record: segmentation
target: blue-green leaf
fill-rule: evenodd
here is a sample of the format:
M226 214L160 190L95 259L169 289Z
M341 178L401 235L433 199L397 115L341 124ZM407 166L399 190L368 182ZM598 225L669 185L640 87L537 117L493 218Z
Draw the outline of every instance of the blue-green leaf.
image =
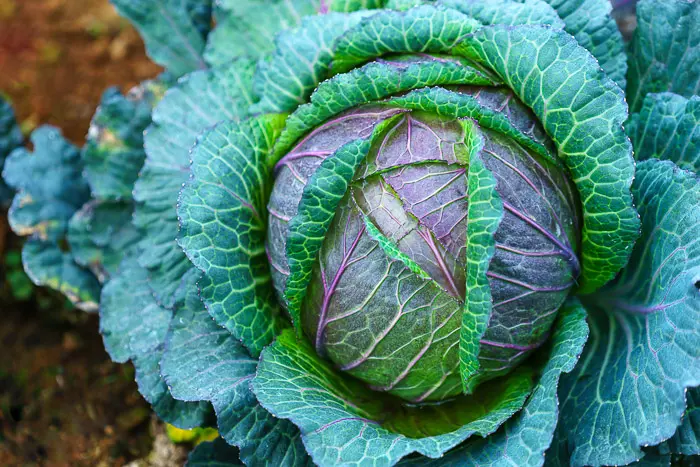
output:
M200 301L196 287L192 287L187 296L184 306L176 311L166 342L165 351L161 364L161 372L174 398L187 401L211 401L216 413L219 433L227 442L240 448L240 456L247 466L267 465L284 466L306 465L309 461L302 443L298 429L288 421L275 418L259 405L250 387L250 382L254 376L258 360L251 357L243 345L225 329L218 326L211 318Z
M237 57L248 56L254 58L261 58L274 51L274 40L276 35L285 30L298 27L304 17L316 14L322 10L323 0L223 0L216 3L220 12L217 26L210 35L206 47L205 56L207 63L213 66L221 65Z
M253 113L279 112L289 111L306 102L315 88L328 77L331 62L333 55L331 46L336 38L358 23L368 12L352 14L330 14L305 18L298 29L281 32L275 40L276 47L273 55L259 63L256 72L254 86L256 94L260 101L251 108Z
M546 0L439 0L439 4L460 11L484 24L491 25L495 24L504 25L537 24L549 25L554 28L559 29L564 28L564 23L557 13Z
M23 141L23 136L15 118L15 114L9 102L0 95L0 175L2 170L6 157L15 149L21 145ZM6 186L4 181L0 177L0 205L4 205L12 196L11 190Z
M120 202L98 201L92 201L85 204L70 220L67 238L71 249L71 254L75 262L84 268L89 269L102 283L116 272L123 258L135 253L141 235L132 224L133 204Z
M254 66L250 60L241 59L220 68L190 74L168 91L153 113L153 122L145 136L146 162L135 187L134 196L137 202L134 223L145 232L141 246L143 254L138 258L141 265L148 269L151 286L159 301L168 308L184 298L182 279L192 267L176 243L178 227L176 209L178 193L189 174L190 152L200 134L222 120L237 120L247 115L247 110L252 102L252 81Z
M640 109L647 94L668 91L673 92L687 98L700 93L700 30L697 26L700 22L700 2L693 0L640 0L637 6L637 27L629 49L630 63L628 78L627 98L631 110L635 112Z
M22 251L22 259L25 271L30 278L36 285L49 287L62 293L78 308L90 312L97 311L100 292L100 285L96 277L89 271L78 266L69 253L64 253L55 243L31 239L24 244Z
M82 174L83 168L79 150L65 139L57 128L45 126L36 130L31 137L34 148L33 152L23 148L15 150L5 162L3 176L8 185L18 191L8 214L11 227L19 236L33 236L42 240L59 240L65 235L70 218L90 198L89 187Z
M629 265L612 285L587 298L584 303L590 314L591 338L576 369L563 379L560 391L562 416L554 448L561 461L575 466L627 464L642 457L640 446L655 445L671 437L681 422L686 406L686 389L700 384L700 206L700 182L695 174L680 169L668 161L649 160L639 163L633 192L642 220L642 236L634 249Z
M131 200L133 187L145 158L143 135L144 131L151 122L151 114L153 107L162 96L166 85L156 81L148 81L135 88L124 96L115 88L110 88L103 94L101 102L92 120L85 146L82 151L82 156L85 167L85 175L94 197L105 200Z
M208 424L212 421L211 405L207 402L183 402L174 400L160 374L160 361L162 357L165 338L172 319L172 311L164 308L156 302L148 284L146 270L140 267L135 259L131 258L122 263L119 273L104 286L100 300L100 328L106 349L113 361L121 363L131 360L134 364L139 391L152 406L157 415L165 421L181 428L191 428Z
M121 15L129 19L139 31L145 42L147 51L151 59L177 76L181 76L189 72L206 67L203 56L206 36L211 20L211 0L110 0Z
M200 283L202 300L215 320L239 338L254 357L287 325L275 298L265 249L266 219L266 203L271 187L270 169L266 163L269 152L284 123L284 116L273 114L240 122L225 122L216 126L202 137L192 152L192 177L181 192L178 210L181 226L179 242L191 262L206 275Z
M622 127L627 117L627 109L622 92L616 84L602 73L595 59L568 34L538 26L489 26L483 28L460 45L458 51L478 60L495 71L525 104L531 107L556 145L579 191L583 209L582 256L582 270L579 287L580 293L591 293L612 279L627 262L634 242L638 235L639 219L632 203L630 188L634 175L634 163L631 144Z
M694 96L688 99L673 93L647 94L639 113L632 115L627 125L627 130L633 143L637 160L644 160L654 158L673 161L679 167L700 173L700 97Z
M610 0L544 0L554 8L565 23L565 31L574 36L579 45L583 46L594 56L605 73L624 90L626 85L626 74L628 68L623 39L615 21L611 14L612 6Z

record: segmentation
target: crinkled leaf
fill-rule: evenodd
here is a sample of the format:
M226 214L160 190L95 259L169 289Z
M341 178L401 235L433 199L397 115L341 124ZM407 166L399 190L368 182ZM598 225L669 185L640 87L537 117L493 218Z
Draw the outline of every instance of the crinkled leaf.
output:
M222 438L218 438L211 442L203 442L197 445L190 453L185 467L236 467L243 466L239 458L238 450L224 441Z
M346 144L325 159L310 178L304 189L297 213L289 222L286 250L290 273L286 281L285 298L293 324L300 336L302 332L301 319L301 308L307 287L312 277L313 267L339 203L346 193L350 182L359 166L366 157L372 144L372 136L364 139L359 139ZM384 128L381 124L378 128Z
M266 203L272 183L266 158L284 123L284 116L271 114L241 122L225 122L216 126L202 137L192 152L192 177L181 192L178 213L181 223L179 243L193 264L205 274L200 284L202 298L210 314L246 346L253 356L258 356L260 352L286 324L275 298L265 248L266 218Z
M261 58L274 51L274 40L276 35L282 31L298 27L301 23L302 18L319 13L325 3L323 0L224 0L217 3L220 9L225 10L225 15L220 15L220 20L208 39L204 56L207 62L213 66L222 65L237 57L248 56L254 58Z
M395 57L391 60L371 63L347 73L336 76L320 84L310 98L311 102L300 107L288 119L284 130L275 148L275 159L283 156L298 139L333 116L359 105L381 99L397 93L425 86L453 84L468 84L489 86L495 84L491 78L470 64L467 60L451 57L415 56Z
M164 91L165 85L155 82L146 82L130 91L125 97L115 88L110 88L103 94L101 102L91 123L85 146L82 151L82 156L85 166L85 175L94 197L105 200L131 199L133 187L145 158L145 152L143 146L143 132L151 122L151 114L153 107Z
M700 22L700 2L693 0L640 0L637 6L637 27L629 49L630 61L628 77L627 97L631 111L635 112L640 109L647 94L668 91L678 94L687 98L700 93L700 30L697 26Z
M492 296L487 272L495 251L495 234L503 215L503 204L499 195L496 191L496 178L486 167L478 154L470 158L468 173L468 193L469 199L466 244L466 292L460 337L459 351L460 367L464 393L470 393L474 388L472 381L479 369L479 354L480 342L488 325L492 309Z
M139 391L152 406L157 415L165 421L181 428L191 428L211 422L211 406L206 402L183 402L174 400L160 374L160 361L162 356L165 338L172 319L172 311L159 306L153 296L148 284L146 271L132 258L123 262L117 275L104 286L100 299L100 329L106 349L113 361L121 363L132 360L136 370L136 378Z
M0 174L6 158L11 152L22 144L23 138L20 128L16 121L15 114L13 109L9 102L0 95ZM0 205L4 205L12 196L11 190L6 186L4 181L0 177Z
M654 158L671 161L682 168L700 173L700 97L694 96L688 99L673 93L648 94L639 113L632 115L627 125L628 133L633 143L637 160L644 160Z
M515 25L526 24L540 24L549 25L560 30L564 27L564 23L557 13L546 0L439 0L439 4L459 11L475 19L484 24Z
M331 46L336 38L358 23L368 12L352 14L330 14L305 18L298 29L280 32L275 41L276 45L274 55L260 62L257 68L254 85L255 92L260 101L251 108L253 113L293 111L296 107L308 101L309 97L318 84L327 78L332 57Z
M200 134L222 120L237 120L247 115L247 109L251 103L253 64L250 60L242 59L218 69L194 73L180 80L179 84L168 91L153 113L153 124L145 134L146 163L135 187L134 196L137 202L134 223L145 232L141 247L143 252L139 259L141 265L148 269L151 286L158 299L167 307L171 307L178 301L183 299L182 279L192 267L176 243L178 227L176 208L178 194L189 173L190 152Z
M576 364L588 337L588 328L584 309L577 300L572 299L561 310L550 341L550 345L539 351L537 358L546 361L545 367L533 392L523 410L509 420L495 433L484 439L471 440L447 454L444 458L430 463L417 459L410 464L447 467L452 466L498 467L505 465L512 465L520 467L540 467L545 459L545 452L550 445L557 422L559 411L559 403L557 397L557 389L561 375L571 371Z
M473 395L440 405L412 408L403 406L403 410L387 407L381 397L358 382L342 376L325 361L320 359L306 341L297 341L293 331L287 330L278 337L275 343L264 351L253 384L253 388L261 404L276 416L289 419L300 428L305 446L315 462L321 465L393 465L403 457L415 452L435 458L474 434L487 436L522 407L532 386L532 371L524 365L507 377L484 385Z
M211 0L110 0L121 15L129 19L139 31L144 40L150 58L176 76L181 76L192 71L206 67L203 56L206 36L211 19Z
M135 253L138 241L142 237L131 222L133 211L133 204L126 202L92 201L87 203L70 220L67 238L71 248L71 254L77 264L92 271L95 276L102 282L115 274L123 258Z
M189 429L206 426L212 426L216 421L210 403L205 401L193 402L184 402L174 399L170 393L160 373L160 363L162 355L162 346L151 352L136 356L132 359L136 375L136 381L139 392L151 406L156 415L163 421L182 429Z
M52 243L31 239L24 244L22 251L22 259L25 271L35 285L49 287L62 293L79 309L90 312L97 311L100 292L100 285L96 277L89 271L77 265L70 254L62 252L60 248Z
M461 88L450 90L438 87L429 87L412 91L404 95L391 98L388 103L402 108L427 111L448 118L469 118L476 121L482 127L491 129L499 132L557 165L561 164L549 139L539 125L533 123L536 119L523 104L508 91L501 89Z
M603 74L594 58L571 37L565 33L537 26L521 26L513 27L489 26L481 29L462 44L459 51L476 58L497 72L522 101L531 107L556 145L579 191L583 209L581 293L590 293L611 280L628 261L632 245L638 234L639 218L633 206L630 187L634 174L634 163L631 145L621 126L627 118L627 109L622 92L615 83Z
M594 56L605 73L624 90L626 85L626 74L628 68L623 39L615 21L611 14L612 10L611 2L607 0L544 0L554 8L565 23L565 31L574 36L579 45L583 46Z
M390 53L422 53L426 52L439 53L448 52L464 36L475 31L479 26L478 22L455 10L425 5L402 12L384 10L365 19L338 39L334 47L334 56L332 66L333 73L344 73L374 58Z
M630 263L615 282L584 302L590 313L591 338L576 369L562 380L560 395L563 401L562 414L554 447L560 459L575 466L626 464L642 457L640 446L655 445L671 437L680 423L685 409L686 388L700 384L700 294L698 288L700 277L700 184L695 174L681 170L669 161L648 160L638 164L633 192L642 220L642 235L634 250Z
M31 137L34 148L33 152L23 148L15 150L5 162L3 176L8 185L18 191L8 214L11 227L18 235L27 236L31 235L43 240L58 240L65 235L70 218L90 197L89 188L82 174L83 168L79 150L65 139L57 128L45 126L35 130Z
M227 442L240 448L240 456L247 466L267 465L284 466L306 465L309 459L301 442L299 430L288 421L275 418L259 405L250 387L250 382L254 376L258 360L251 357L243 345L225 329L218 326L207 312L199 299L196 286L192 284L184 306L176 312L167 340L161 366L163 376L175 398L188 401L211 401L217 416L219 433Z

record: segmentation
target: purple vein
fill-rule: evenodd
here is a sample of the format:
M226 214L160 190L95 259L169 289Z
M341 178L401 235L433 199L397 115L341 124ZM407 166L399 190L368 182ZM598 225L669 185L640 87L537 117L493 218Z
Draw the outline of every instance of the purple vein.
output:
M453 275L447 266L430 232L427 232L417 229L417 233L422 237L428 246L435 258L438 266L447 282L451 293L454 297L464 300L464 297L460 294L455 282Z
M572 265L577 276L580 269L578 259L576 255L573 251L570 246L563 243L551 232L532 219L515 209L510 203L503 201L503 205L506 210L530 225L541 233L554 244L559 247L564 257Z
M494 347L516 350L520 352L520 353L529 351L537 348L541 346L547 340L545 339L540 342L535 343L524 346L515 344L503 343L496 342L482 339L480 342L482 344Z
M349 250L346 250L342 261L337 271L329 288L325 292L322 307L320 313L315 342L315 346L318 353L321 353L323 336L326 327L328 323L327 316L330 301L337 288L339 282L347 267L347 264L358 244L365 230L365 225L363 224L360 228L354 241Z
M495 247L502 250L510 252L516 254L529 257L537 257L560 256L562 252L554 250L545 252L529 252L521 250L516 249L508 246L496 243Z
M500 280L520 286L526 288L535 292L554 292L566 290L573 286L574 282L559 286L547 287L538 287L518 280L513 278L506 277L496 273L491 272L487 272L487 276L495 279Z
M275 171L278 171L283 165L287 165L291 162L305 157L311 157L324 158L332 154L332 151L304 151L302 152L291 152L286 155L278 161L274 168Z

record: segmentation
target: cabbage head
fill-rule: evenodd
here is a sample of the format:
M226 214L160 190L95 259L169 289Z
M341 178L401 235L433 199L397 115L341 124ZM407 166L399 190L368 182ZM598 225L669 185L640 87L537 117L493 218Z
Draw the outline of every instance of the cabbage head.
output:
M216 426L222 438L199 446L190 457L190 465L404 465L549 466L655 465L697 461L699 455L700 313L700 1L696 0L639 0L635 36L625 45L606 0L188 0L112 0L118 10L140 30L150 56L168 71L124 96L114 89L106 92L82 151L70 146L53 128L37 130L33 153L20 148L8 158L3 177L18 192L9 215L15 231L32 237L25 246L25 267L38 282L61 289L86 309L98 309L105 346L115 362L133 361L140 390L161 419L182 428Z

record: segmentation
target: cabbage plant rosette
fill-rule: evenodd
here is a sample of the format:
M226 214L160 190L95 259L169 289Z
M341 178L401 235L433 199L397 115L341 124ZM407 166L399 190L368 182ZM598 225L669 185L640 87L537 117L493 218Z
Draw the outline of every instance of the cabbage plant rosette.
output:
M58 288L88 310L98 308L106 349L116 362L133 361L139 389L161 419L182 428L216 425L222 439L199 445L190 458L190 465L390 465L400 463L448 465L670 465L672 456L700 454L696 404L700 379L700 213L698 105L700 15L697 0L639 1L635 36L626 51L606 0L388 0L187 0L113 0L118 10L139 28L149 53L168 73L124 97L109 89L96 115L85 148L80 152L52 130L37 130L33 153L21 149L8 158L3 177L18 192L9 215L16 233L33 236L25 246L24 263L36 282Z
M191 177L179 197L180 245L200 272L200 295L209 314L239 342L237 357L251 368L231 384L249 383L259 404L275 417L297 426L305 450L318 465L391 465L401 461L482 464L540 465L557 427L559 378L574 369L588 337L587 311L596 341L563 389L570 391L550 461L579 465L629 463L644 455L639 445L660 443L674 434L685 408L685 389L698 383L697 337L698 281L698 188L695 176L666 162L650 161L639 164L636 184L632 145L622 128L628 111L621 88L600 69L599 62L564 30L552 9L493 8L457 1L451 6L421 6L345 16L347 31L338 32L341 15L313 17L299 29L279 36L277 50L258 66L252 81L256 98L249 118L220 123L200 136L191 153ZM190 396L184 374L207 380L207 373L230 361L182 370L185 358L167 350L160 368L176 399ZM616 336L628 337L629 353L615 362L597 343ZM597 398L583 375L592 368L608 385ZM314 46L304 40L327 26L338 36ZM653 422L646 417L661 404L669 412ZM601 435L599 423L615 423L608 436ZM246 450L251 438L232 442ZM216 395L208 393L222 422Z

